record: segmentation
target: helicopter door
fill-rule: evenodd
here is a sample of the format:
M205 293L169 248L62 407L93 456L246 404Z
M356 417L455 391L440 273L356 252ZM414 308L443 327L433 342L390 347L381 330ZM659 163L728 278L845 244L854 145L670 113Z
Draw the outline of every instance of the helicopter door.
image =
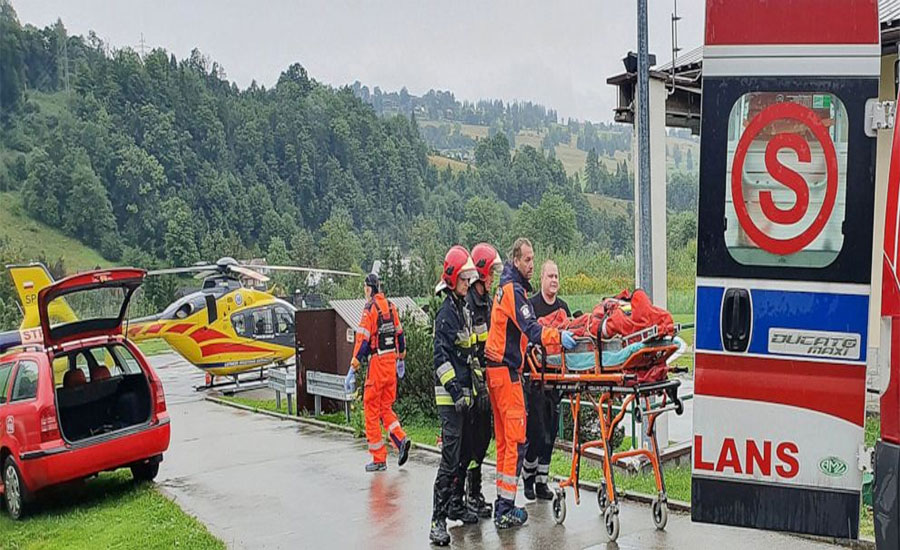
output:
M281 306L274 306L273 310L275 333L275 343L281 345L293 347L295 339L294 319L294 315L288 308Z
M250 311L252 333L254 339L270 340L274 338L272 311L271 307L263 307Z

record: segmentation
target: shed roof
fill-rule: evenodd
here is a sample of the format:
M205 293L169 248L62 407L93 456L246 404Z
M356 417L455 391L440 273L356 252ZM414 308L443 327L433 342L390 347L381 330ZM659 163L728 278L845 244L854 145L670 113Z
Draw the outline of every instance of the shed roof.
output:
M361 318L366 302L364 299L353 299L349 300L332 300L328 302L329 307L335 310L337 314L348 326L353 327L357 326ZM418 306L412 298L408 297L390 297L389 300L397 307L398 313L402 316L408 313L415 319L423 323L427 323L429 319L428 315Z

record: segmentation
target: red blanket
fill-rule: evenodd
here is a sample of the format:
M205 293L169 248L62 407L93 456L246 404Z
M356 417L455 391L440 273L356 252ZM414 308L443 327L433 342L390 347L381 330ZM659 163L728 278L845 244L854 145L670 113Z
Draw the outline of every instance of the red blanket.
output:
M605 340L617 336L626 336L656 325L659 336L674 335L674 324L671 314L667 311L651 304L649 298L643 290L638 289L631 293L626 290L615 297L605 299L593 309L590 315L584 315L571 319L567 318L565 311L559 310L538 320L542 325L570 331L577 337L601 334ZM554 353L551 349L547 353Z

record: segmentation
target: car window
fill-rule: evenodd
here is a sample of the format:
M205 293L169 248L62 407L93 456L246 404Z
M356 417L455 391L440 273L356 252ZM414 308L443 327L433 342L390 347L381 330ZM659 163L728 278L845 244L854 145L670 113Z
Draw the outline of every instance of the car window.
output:
M138 360L126 346L120 345L115 345L108 348L109 351L115 359L116 367L120 373L127 374L137 374L142 372L140 364ZM113 373L114 375L119 373Z
M11 397L11 401L16 401L35 398L37 394L38 380L38 364L32 361L20 361L16 374Z
M7 362L9 363L0 364L0 405L6 402L8 384L10 375L14 364L13 362Z

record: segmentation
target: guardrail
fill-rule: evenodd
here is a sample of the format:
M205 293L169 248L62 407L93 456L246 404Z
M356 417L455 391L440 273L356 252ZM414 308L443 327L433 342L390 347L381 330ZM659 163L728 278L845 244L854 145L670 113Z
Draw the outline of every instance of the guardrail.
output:
M267 379L268 387L276 391L276 406L279 411L281 408L281 392L285 393L287 401L288 414L293 414L293 396L296 392L296 369L293 367L271 367L267 372Z
M345 413L348 426L351 421L350 403L354 400L354 395L346 392L344 386L344 376L316 371L306 370L306 392L314 397L314 413L316 417L322 413L321 398L324 397L344 402Z

